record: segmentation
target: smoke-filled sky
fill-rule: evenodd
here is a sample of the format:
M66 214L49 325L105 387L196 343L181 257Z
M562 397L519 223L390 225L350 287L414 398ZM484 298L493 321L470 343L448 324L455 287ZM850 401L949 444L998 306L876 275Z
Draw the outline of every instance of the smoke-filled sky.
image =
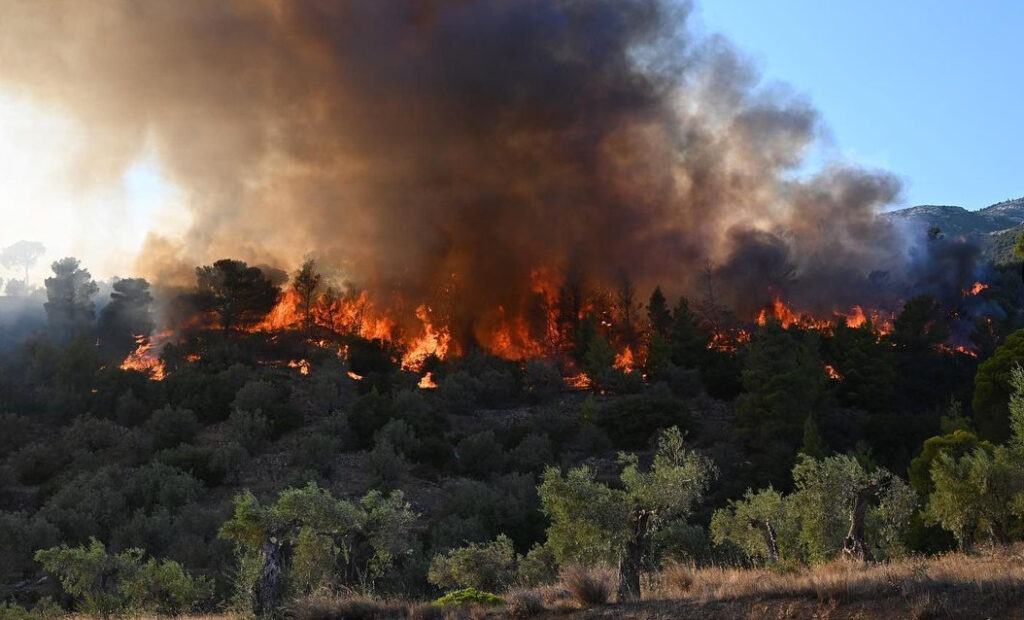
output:
M694 25L691 5L673 0L327 0L145 1L8 0L0 8L0 200L7 223L0 244L28 237L49 245L49 256L76 254L99 276L132 272L165 284L185 283L194 265L226 256L292 269L309 253L334 273L385 295L397 290L412 301L429 300L441 289L457 289L463 312L477 322L497 321L494 312L518 313L539 269L581 274L595 285L610 285L623 276L678 292L695 289L701 266L713 264L728 303L747 312L779 289L806 303L856 303L878 269L906 272L906 242L874 214L900 200L901 182L896 174L822 155L828 124L797 87L765 81L731 42Z

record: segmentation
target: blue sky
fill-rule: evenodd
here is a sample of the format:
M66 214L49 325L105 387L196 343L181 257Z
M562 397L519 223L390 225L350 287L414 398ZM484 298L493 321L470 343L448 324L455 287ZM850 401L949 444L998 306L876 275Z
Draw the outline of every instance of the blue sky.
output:
M1024 0L955 1L949 0L704 0L697 5L697 21L706 31L723 33L761 69L766 79L786 82L809 98L821 113L837 149L846 158L896 173L905 181L903 204L953 204L975 209L1006 199L1024 196Z

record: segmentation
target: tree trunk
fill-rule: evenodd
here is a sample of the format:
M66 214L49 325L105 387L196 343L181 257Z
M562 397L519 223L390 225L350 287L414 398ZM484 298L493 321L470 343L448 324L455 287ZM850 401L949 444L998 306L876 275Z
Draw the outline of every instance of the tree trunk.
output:
M639 600L640 596L640 578L644 548L647 542L648 526L651 512L641 509L635 509L630 516L630 533L619 568L618 602Z
M851 515L851 523L849 531L844 543L843 553L846 557L861 562L873 562L874 558L865 540L865 517L868 504L878 491L880 485L876 483L859 490L856 496L854 505Z
M759 521L751 518L750 525L761 532L768 552L768 559L770 563L774 563L778 561L777 535L774 527L769 520Z
M274 528L269 531L264 542L261 554L262 563L259 574L252 590L252 606L254 615L261 617L271 616L277 606L280 593L280 582L284 567L283 542L278 529Z

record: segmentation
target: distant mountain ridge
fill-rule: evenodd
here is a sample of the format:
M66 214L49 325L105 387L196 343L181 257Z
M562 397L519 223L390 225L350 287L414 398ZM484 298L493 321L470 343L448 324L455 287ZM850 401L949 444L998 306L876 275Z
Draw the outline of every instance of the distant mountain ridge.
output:
M922 230L937 227L946 235L976 237L983 238L986 253L996 264L1017 261L1011 252L1016 238L1024 229L1024 197L1014 199L1003 201L975 211L971 211L958 206L944 205L921 205L885 213L884 216L897 223Z
M936 226L948 235L985 235L1013 228L1024 222L1024 197L1001 202L972 212L959 206L920 205L886 213L886 217L898 222L918 223L926 227Z

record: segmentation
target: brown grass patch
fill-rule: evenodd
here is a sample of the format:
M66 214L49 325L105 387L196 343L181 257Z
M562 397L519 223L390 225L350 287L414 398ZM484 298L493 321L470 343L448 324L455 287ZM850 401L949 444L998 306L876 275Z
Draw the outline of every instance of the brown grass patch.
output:
M610 600L613 589L614 572L605 568L590 568L579 566L571 566L562 570L560 574L560 582L580 608L606 604Z

